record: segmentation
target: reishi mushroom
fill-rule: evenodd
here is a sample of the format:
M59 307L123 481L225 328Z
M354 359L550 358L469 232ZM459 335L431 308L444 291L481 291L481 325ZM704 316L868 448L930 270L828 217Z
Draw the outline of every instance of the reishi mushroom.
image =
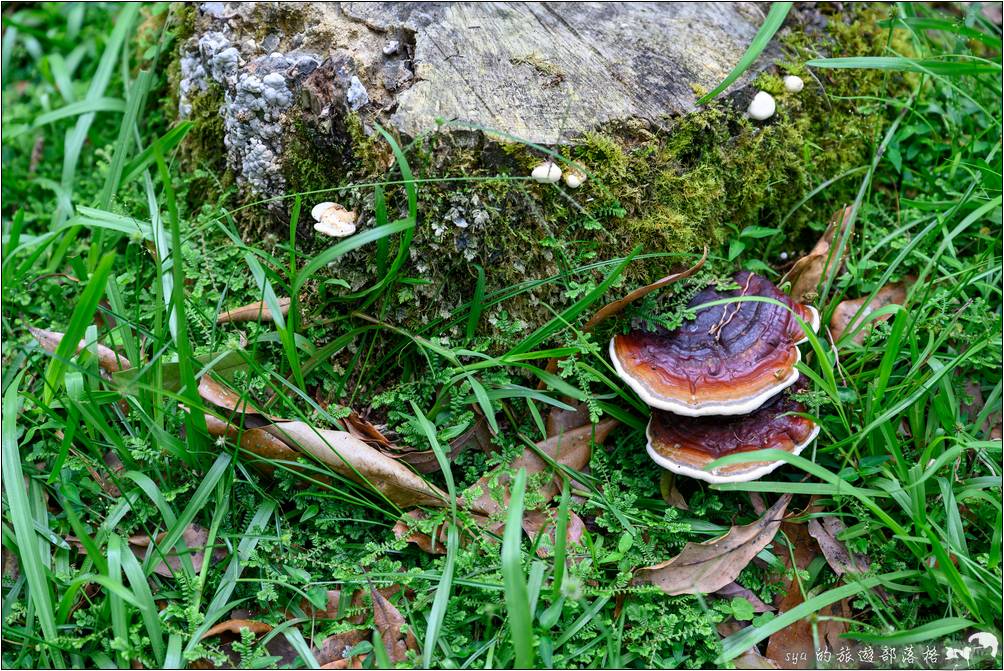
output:
M819 316L815 308L795 303L763 277L744 271L734 276L741 290L724 292L711 288L698 293L690 302L690 307L729 297L756 296L773 299L784 305L758 301L741 301L699 310L695 318L672 332L635 331L611 338L610 354L618 374L652 407L687 416L744 414L755 410L767 400L795 382L799 375L794 365L801 359L797 345L806 338L794 314L818 331Z
M634 331L611 338L610 355L617 372L653 410L647 431L647 452L657 464L676 473L716 483L754 480L779 467L780 461L739 464L707 470L706 466L720 457L739 452L775 448L798 454L817 436L818 428L812 420L800 414L806 411L788 389L800 380L796 366L801 356L797 346L807 339L802 323L817 332L820 317L815 308L795 302L765 278L744 270L733 277L740 289L721 291L712 286L694 296L687 306L693 308L722 299L740 297L759 297L771 300L743 300L697 309L695 318L672 331Z
M806 385L801 381L792 388L776 396L750 414L726 417L710 416L689 418L654 409L647 430L647 452L657 464L675 473L715 483L755 480L769 473L781 465L782 461L752 462L720 466L710 470L705 469L714 460L730 454L765 449L780 449L797 455L814 440L820 429L811 419L799 414L806 411L805 406L793 398L792 390L801 391Z

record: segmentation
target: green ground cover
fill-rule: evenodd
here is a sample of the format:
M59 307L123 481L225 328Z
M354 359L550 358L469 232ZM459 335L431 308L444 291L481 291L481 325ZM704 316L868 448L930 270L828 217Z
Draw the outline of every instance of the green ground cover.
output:
M844 300L873 296L892 283L909 284L903 302L884 307L860 343L821 334L806 346L801 372L813 382L806 399L822 430L814 447L761 482L711 486L682 478L670 484L644 453L647 408L613 373L602 335L581 328L595 310L637 285L632 256L570 255L555 276L500 283L493 266L472 264L464 304L420 329L402 329L395 310L423 287L423 272L407 262L412 228L442 195L419 150L386 135L369 140L395 159L390 172L341 193L375 202L376 224L330 247L305 250L287 235L241 241L240 224L252 212L219 166L185 160L186 143L213 134L171 119L170 60L179 24L173 6L42 4L3 8L3 164L3 660L7 667L304 666L349 656L364 667L706 667L738 662L751 646L787 645L773 633L804 620L810 637L839 625L850 643L889 646L964 640L973 632L1001 633L1002 532L1000 411L1002 398L1001 33L978 8L889 5L868 10L869 30L885 36L883 51L810 58L803 44L790 43L785 71L841 86L780 115L770 132L741 131L744 142L801 140L780 155L801 198L778 182L756 208L722 209L723 199L749 196L737 185L723 185L713 166L750 171L700 154L682 187L666 167L651 180L675 200L660 205L655 195L621 203L640 227L676 216L694 183L708 187L691 201L714 245L703 273L664 298L638 306L666 324L686 318L679 306L689 291L746 267L777 280L822 232L835 206L849 204L856 220L844 272L821 286L817 300L826 325ZM432 468L422 478L454 500L490 471L489 491L512 497L486 521L462 504L429 509L412 530L442 536L444 554L428 553L393 530L411 506L323 460L263 458L210 433L197 381L209 368L271 415L334 429L355 410L381 425L399 448L425 453ZM790 523L737 577L748 596L673 595L632 581L638 571L758 517L756 498L793 493ZM619 425L550 504L559 529L583 520L580 545L520 531L522 513L549 504L543 476L517 473L507 465L545 435L548 412L578 398L594 422L615 418ZM867 571L840 575L819 551L792 571L790 557L809 547L795 532L824 514L842 520L841 544L869 561ZM578 150L611 186L643 159L596 136ZM269 323L217 324L219 313L247 303L293 297L287 317ZM534 305L543 318L531 328L506 311L506 300L542 286L564 297L561 306ZM691 264L701 255L694 239L666 236L674 252L642 245L633 254L666 267ZM380 274L359 288L327 266L356 249L373 254ZM861 119L844 147L805 120L826 110ZM805 597L803 609L752 614L752 597L771 604L788 583ZM540 198L534 216L577 217L555 187ZM202 636L235 613L271 629ZM319 196L289 193L292 232ZM136 368L111 374L97 344L115 349ZM38 345L29 327L68 334L53 353ZM359 596L320 616L332 589ZM466 432L484 423L497 434L478 448ZM507 176L492 188L544 189ZM713 143L719 136L683 126L680 132ZM780 94L777 77L764 75L758 84ZM552 356L564 357L553 375L543 369ZM731 114L715 105L701 119ZM739 211L741 226L717 219ZM515 147L518 161L535 156L525 147ZM607 225L594 215L582 227Z

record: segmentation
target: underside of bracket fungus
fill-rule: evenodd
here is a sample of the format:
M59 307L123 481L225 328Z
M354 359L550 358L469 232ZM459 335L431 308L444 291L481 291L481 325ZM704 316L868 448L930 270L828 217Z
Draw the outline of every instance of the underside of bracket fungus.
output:
M711 287L697 294L690 303L690 307L733 297L760 297L772 299L778 303L745 300L701 309L692 320L673 331L635 331L614 337L610 344L610 354L618 374L652 407L691 417L710 415L738 415L751 412L796 381L799 374L795 367L801 356L797 346L807 338L795 314L816 331L819 327L819 316L815 308L794 302L763 277L744 271L734 277L741 289L723 292Z
M796 455L809 445L819 432L819 427L810 419L798 414L806 411L805 406L794 398L791 392L803 390L806 384L802 381L769 401L755 411L746 415L723 417L716 416L696 417L685 417L654 409L647 431L647 450L651 458L661 466L675 473L715 483L756 480L779 467L782 461L741 463L706 469L716 459L732 454L765 449L780 449Z

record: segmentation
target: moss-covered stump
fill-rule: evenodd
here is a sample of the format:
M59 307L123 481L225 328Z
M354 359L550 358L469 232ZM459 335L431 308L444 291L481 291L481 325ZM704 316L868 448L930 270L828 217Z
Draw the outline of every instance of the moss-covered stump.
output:
M863 165L886 110L836 96L881 96L891 82L886 76L824 71L811 78L800 64L810 56L880 54L886 34L876 24L878 10L856 9L829 18L814 9L797 9L757 67L712 106L697 109L695 95L720 81L747 47L763 18L757 3L582 5L394 3L204 4L187 7L177 63L178 114L195 122L187 150L196 160L225 163L251 207L239 219L248 242L287 239L292 194L304 194L304 213L318 200L336 200L360 213L359 231L375 225L373 187L330 190L383 180L394 158L375 127L384 126L404 149L419 185L419 219L402 283L383 307L384 318L415 332L427 323L454 318L474 294L481 267L486 295L528 281L561 277L487 309L481 320L514 335L538 325L571 302L596 283L606 269L581 269L621 257L639 244L645 252L694 252L750 225L774 226L815 185ZM534 144L549 148L588 172L589 178L578 189L532 182L527 175L546 155ZM354 291L375 283L380 271L373 245L340 258L334 272ZM789 219L785 234L795 237L806 221L819 224L849 191L839 182ZM746 118L745 108L757 88L776 96L778 113L763 123ZM657 258L633 263L623 280L638 283L664 273L673 260ZM306 215L297 230L297 246L309 253L332 243L314 232ZM405 198L398 185L386 189L391 218L405 211ZM785 92L780 76L803 75L808 85L798 94ZM321 284L313 298L326 302L325 287Z

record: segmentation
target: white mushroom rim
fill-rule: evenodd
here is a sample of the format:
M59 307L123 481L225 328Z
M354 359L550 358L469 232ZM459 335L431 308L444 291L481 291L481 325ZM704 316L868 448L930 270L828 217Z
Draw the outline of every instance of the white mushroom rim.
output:
M631 387L648 406L688 417L696 417L710 415L739 415L751 413L774 396L796 382L800 375L796 366L801 360L801 351L797 349L798 345L808 341L807 334L793 344L796 348L796 359L793 365L791 374L783 380L748 399L739 399L731 401L691 404L667 397L657 396L641 381L626 373L620 362L615 350L615 338L611 338L608 349L610 358L619 377ZM818 333L821 323L819 311L811 305L804 305L809 311L811 316L808 325L814 333Z
M664 468L677 474L705 481L714 484L737 482L746 482L756 480L772 472L785 462L781 460L772 461L760 467L730 475L718 475L713 472L696 468L671 461L654 450L649 433L649 427L646 431L647 441L646 450L651 459ZM798 455L809 445L814 441L821 429L817 424L809 437L802 443L796 444L791 454Z
M800 375L797 369L793 367L791 374L783 380L752 397L730 401L713 401L695 404L690 404L667 397L657 396L639 380L625 372L616 354L613 337L610 342L609 353L618 376L628 384L648 406L684 416L695 417L711 415L742 415L750 413L759 408L767 401L796 382ZM796 365L801 359L801 353L796 347Z
M821 320L819 311L814 306L808 305L803 306L810 311L811 318L808 323L813 332L814 333L818 333L821 325ZM808 335L807 334L793 344L799 345L808 341Z

